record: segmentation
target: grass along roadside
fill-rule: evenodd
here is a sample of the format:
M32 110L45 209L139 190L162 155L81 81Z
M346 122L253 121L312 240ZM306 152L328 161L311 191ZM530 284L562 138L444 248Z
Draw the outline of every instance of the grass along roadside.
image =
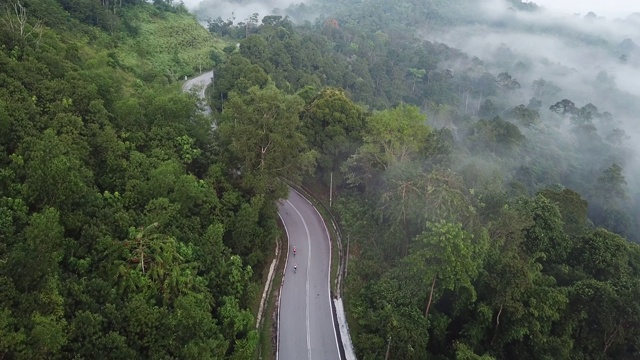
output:
M151 6L128 9L122 16L133 35L123 39L117 51L118 61L125 67L130 69L144 79L152 79L158 76L164 76L170 81L174 81L212 67L213 63L212 52L222 53L222 49L228 44L221 39L213 37L190 13L170 13L162 12Z
M272 283L268 292L264 308L262 321L258 329L260 336L255 358L259 360L276 360L277 325L278 301L282 283L284 270L287 262L283 260L287 252L283 252L288 243L286 236L283 236L278 243L280 248L278 260L274 269L274 275L272 279ZM282 235L285 230L280 226Z

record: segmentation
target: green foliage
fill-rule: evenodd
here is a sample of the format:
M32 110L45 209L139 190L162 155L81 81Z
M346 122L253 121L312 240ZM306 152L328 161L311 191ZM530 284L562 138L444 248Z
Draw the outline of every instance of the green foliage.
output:
M503 120L499 117L496 117L491 120L487 120L481 119L471 127L468 138L471 143L471 151L487 151L499 155L503 155L510 154L518 149L518 148L525 139L518 127L511 123Z
M590 210L590 214L593 221L597 226L603 226L622 235L630 235L631 231L631 220L626 212L628 195L626 188L627 183L623 173L622 167L615 163L603 170L593 186L590 196L592 203Z
M470 347L463 343L456 343L456 352L455 359L458 360L494 360L495 358L491 356L487 355L482 355L482 356L475 354L473 350Z
M577 235L587 228L588 221L587 217L588 207L588 203L576 192L570 189L564 189L560 190L546 189L539 193L556 205L561 214L565 232L569 235Z
M316 9L333 17L297 25L281 15L260 18L255 14L238 24L220 19L209 21L209 31L226 39L213 39L180 4L162 0L147 4L141 1L25 0L27 34L0 22L0 262L0 358L92 358L101 353L113 358L245 359L253 357L258 341L248 304L277 232L275 200L287 195L280 176L299 181L305 174L334 175L334 205L350 245L346 303L359 358L572 359L634 358L638 349L640 251L618 234L634 237L633 193L625 178L626 139L613 116L590 103L581 107L564 96L566 91L541 78L532 82L532 94L515 78L535 69L504 46L497 63L467 55L445 45L412 38L414 30L449 30L455 25L476 24L478 5L472 1L321 1L288 9L293 18ZM214 84L207 92L213 116L200 114L197 99L164 86L215 66ZM609 75L602 71L596 78L603 102L621 104L624 98ZM533 26L528 31L570 33L574 31ZM514 1L514 11L535 10L535 6ZM500 26L518 27L514 18Z
M472 302L475 297L472 282L478 274L483 262L487 246L486 237L481 235L480 239L474 241L473 236L463 230L461 224L450 224L443 222L428 225L428 230L416 238L416 246L418 250L408 256L407 261L418 264L419 268L424 268L423 276L431 280L431 289L424 317L428 316L431 303L436 286L453 291L463 287L468 288L472 294Z
M528 108L521 104L516 107L512 108L506 115L508 119L513 119L519 124L526 127L529 127L537 125L540 123L540 115L537 110Z
M309 172L315 164L315 152L307 150L306 140L301 131L300 113L303 107L303 100L295 95L286 95L272 85L262 89L256 87L250 88L247 94L232 93L224 108L218 131L219 141L223 148L230 168L242 175L244 186L257 189L257 194L270 194L272 200L286 195L285 185L277 178L286 176L294 180L299 179L303 172Z
M628 263L628 245L625 239L615 234L602 229L596 229L577 238L572 259L576 265L580 266L587 274L597 280L612 280L619 276L626 276L630 271Z
M16 288L24 292L35 289L39 289L45 286L48 277L57 275L59 263L62 259L64 242L63 235L64 228L59 224L59 214L57 210L48 207L41 213L35 213L30 216L29 224L24 230L24 238L21 242L14 245L9 260L9 271L13 272L13 280L17 280Z
M627 196L624 186L626 185L626 181L622 173L622 169L619 165L614 163L608 168L603 171L601 176L597 179L598 185L597 189L598 193L596 196L603 200L610 202L626 198Z
M309 101L302 114L303 131L311 147L318 152L318 166L317 171L326 179L327 172L339 175L339 165L346 160L362 144L362 133L365 127L365 113L363 109L349 99L344 92L338 89L324 89ZM343 183L337 177L335 181L338 186Z
M374 113L368 118L363 135L363 144L345 164L342 169L346 174L347 180L351 185L366 184L371 184L370 179L377 177L384 171L395 165L406 163L417 157L425 147L431 130L426 124L426 119L419 111L418 107L402 104L395 108Z
M2 309L0 312L0 350L3 354L12 353L16 353L24 347L26 337L23 330L17 331L15 329L15 319L12 317L11 310L7 309Z
M576 328L576 347L583 353L601 354L606 358L617 358L626 356L626 346L635 342L634 337L638 336L638 307L631 299L639 294L638 281L626 278L617 283L595 281L591 279L578 282L572 286L570 293L572 305L569 318Z
M260 278L266 256L264 250L277 232L273 202L252 196L265 187L258 183L238 185L233 174L221 170L228 163L213 145L212 120L198 112L198 100L163 84L213 65L210 54L216 43L184 9L162 1L154 5L133 1L112 2L35 0L24 3L29 23L38 36L21 37L6 21L0 21L0 34L4 45L0 50L0 340L0 359L61 359L107 357L118 359L158 358L189 359L249 358L257 342L248 289ZM297 104L296 122L303 103L298 98L287 105ZM36 18L44 19L45 27L37 27Z
M560 212L556 206L543 196L537 196L534 198L524 198L517 200L515 205L517 210L521 212L526 217L530 217L532 221L532 225L523 229L524 237L522 244L526 252L531 256L535 257L541 255L544 259L549 260L555 263L563 263L566 259L569 249L569 243L563 229L563 223Z
M252 65L248 60L238 54L235 54L228 57L226 61L217 68L216 77L210 96L210 100L213 108L221 112L224 104L231 92L236 92L240 94L246 94L249 89L255 86L262 88L268 85L268 75L263 69L256 65Z
M135 74L146 80L152 80L158 78L163 78L171 82L212 68L214 64L210 55L213 49L222 50L224 43L209 36L204 28L194 20L190 14L159 11L150 7L132 7L125 10L123 18L131 28L135 28L134 36L124 38L116 54L122 67L133 70Z

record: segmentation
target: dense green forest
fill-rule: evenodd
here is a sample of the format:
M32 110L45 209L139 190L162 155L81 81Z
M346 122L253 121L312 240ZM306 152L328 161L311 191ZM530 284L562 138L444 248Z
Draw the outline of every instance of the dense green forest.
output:
M542 11L533 3L506 2L508 18L483 18L476 1L314 0L271 15L256 13L240 21L211 18L202 29L184 6L170 1L14 0L2 5L0 17L0 149L0 359L252 359L259 342L251 307L260 291L262 272L278 235L276 202L287 194L280 177L303 182L325 197L333 178L334 210L349 241L348 272L343 293L357 356L361 359L627 359L640 357L640 259L637 194L631 184L634 151L625 120L638 114L640 101L602 70L576 89L542 76L548 73L573 74L572 70L545 58L539 63L505 45L485 59L436 40L448 31L480 26L540 34L559 34L575 51L588 46L610 55L626 67L638 66L640 55L633 42L600 37L563 24L521 22L518 16ZM195 94L181 94L178 80L214 66L215 80L207 95L214 114L206 117Z
M167 2L70 0L3 0L0 15L0 313L0 359L253 359L258 340L252 308L261 291L262 269L277 235L275 196L256 181L241 183L228 170L234 166L226 148L217 147L211 130L212 120L201 115L201 104L196 95L182 94L177 80L218 62L224 42L211 36L183 6L174 6Z
M334 210L350 243L348 275L344 292L353 340L359 359L629 359L640 357L640 258L637 195L624 176L635 172L633 142L625 130L628 120L640 113L638 97L620 87L606 71L595 72L585 85L566 87L541 75L552 72L570 77L576 71L555 62L524 57L504 44L492 57L484 59L438 41L436 36L472 25L561 37L574 52L587 47L626 66L638 67L640 54L627 39L612 40L560 23L525 24L517 16L542 12L534 3L504 2L507 19L483 19L477 1L343 1L317 0L262 18L256 13L241 22L210 18L206 21L212 34L240 43L224 49L229 57L215 68L218 76L209 96L221 128L229 124L228 104L276 90L305 100L299 111L300 129L316 159L315 175L304 178L305 183L327 198L331 176L335 194ZM304 21L309 13L320 14L316 21ZM427 32L437 40L425 40Z

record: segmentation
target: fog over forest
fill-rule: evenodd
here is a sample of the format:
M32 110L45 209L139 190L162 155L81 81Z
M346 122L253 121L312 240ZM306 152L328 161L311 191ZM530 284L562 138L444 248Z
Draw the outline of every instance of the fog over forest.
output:
M555 12L569 14L579 14L584 15L590 12L593 12L600 16L604 16L610 18L621 17L625 17L634 12L640 11L640 7L635 0L616 0L607 2L599 0L565 0L561 1L553 0L538 0L534 2L539 5L547 8Z
M427 31L422 35L429 41L444 43L479 58L494 72L508 71L516 74L523 90L523 98L531 95L530 82L540 78L553 82L563 90L558 96L568 97L578 105L594 102L602 110L611 112L624 118L625 128L629 133L638 133L640 130L633 118L640 106L637 102L619 104L620 98L602 99L593 89L598 74L606 73L607 77L621 92L640 97L640 51L640 13L631 14L634 9L632 2L619 1L604 7L598 2L564 2L560 5L549 1L539 1L541 8L535 12L514 12L506 0L485 0L480 2L477 9L470 9L466 14L475 25L449 28L444 32ZM269 0L256 2L241 0L186 0L185 5L197 12L201 20L220 18L227 20L235 17L235 23L243 21L255 13L263 16L276 13L283 14L288 7L303 3L295 0ZM598 10L613 15L628 14L617 18L599 16ZM566 10L573 5L573 15L568 15ZM507 52L511 58L503 57ZM313 0L304 3L312 5ZM584 41L575 41L579 37Z
M567 15L546 9L533 12L515 12L505 0L490 0L481 2L476 11L467 12L474 25L452 27L439 32L424 32L424 37L430 41L446 43L482 60L490 72L497 73L507 71L521 83L521 102L525 103L535 95L531 83L540 78L553 83L561 89L549 102L542 104L541 116L550 115L547 109L557 101L564 98L570 99L579 107L592 103L602 112L606 111L612 113L619 127L623 128L629 137L627 145L634 148L633 154L640 153L640 125L637 120L640 109L640 50L640 14L636 13L623 18L610 19L592 15ZM635 154L631 159L625 159L624 168L631 189L637 187L640 176L640 162Z
M503 113L515 104L527 105L533 97L540 101L539 110L541 118L556 131L557 140L551 153L564 154L563 142L575 142L575 128L571 121L552 112L549 107L563 99L569 99L578 109L592 103L600 114L610 114L609 120L595 119L594 124L600 139L605 139L623 130L622 141L612 145L620 148L614 158L596 158L600 155L595 153L591 166L595 169L615 162L622 166L631 198L637 198L635 190L640 184L640 126L637 119L640 112L640 35L640 17L631 1L620 1L604 4L594 1L564 1L560 5L552 1L531 2L529 11L515 11L512 2L505 0L485 0L477 2L460 0L455 7L457 23L445 26L435 26L427 21L414 29L417 37L436 43L443 43L460 50L479 61L480 65L474 70L478 75L486 71L496 75L506 72L519 83L520 89L509 94L510 99L497 99L496 104ZM271 14L290 15L293 20L299 19L301 14L312 20L312 14L326 18L339 15L320 10L340 12L339 7L362 6L361 2L335 3L335 9L328 1L314 0L303 2L288 0L272 0L255 2L239 0L187 0L186 5L195 11L202 22L219 17L224 20L234 17L236 23L245 21L256 12L261 17ZM440 67L450 69L459 74L469 70L469 63L441 63ZM547 83L545 96L535 87L535 81ZM443 124L435 117L429 116L430 123L436 126ZM474 114L484 98L472 98L477 105Z
M256 1L234 0L184 0L186 6L196 12L201 21L210 18L214 19L220 17L225 20L235 18L235 22L241 22L248 18L254 13L258 13L261 17L272 14L280 13L291 5L299 4L302 2L295 0L272 0Z
M521 60L525 66L519 77L523 85L540 77L553 81L557 81L561 87L566 86L566 94L576 94L586 100L596 97L593 93L584 93L586 83L592 82L600 71L604 71L615 80L618 88L635 96L640 96L640 85L636 80L640 74L640 49L637 45L640 41L640 15L629 16L625 19L610 20L599 17L586 17L559 15L549 11L529 12L515 12L509 9L507 3L501 0L483 1L474 26L457 27L444 33L438 33L426 35L431 41L443 42L460 49L498 67L496 70L507 70L499 67L513 65ZM513 57L509 59L497 57L496 53L502 48L508 48ZM621 60L621 56L626 56L626 60Z

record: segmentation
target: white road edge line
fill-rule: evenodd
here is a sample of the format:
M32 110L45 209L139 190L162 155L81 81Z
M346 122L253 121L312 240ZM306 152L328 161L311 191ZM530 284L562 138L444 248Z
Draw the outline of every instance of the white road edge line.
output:
M300 217L302 222L304 226L307 237L308 248L307 255L306 283L306 317L307 337L308 359L311 360L310 333L309 294L309 275L310 261L311 257L310 255L311 249L310 238L310 234L306 223L303 217L296 207L288 200L287 201Z
M332 261L332 245L331 238L329 234L328 229L324 220L324 219L316 208L313 204L311 207L315 210L322 222L327 236L327 240L329 245L329 265L327 281L328 287L329 306L331 311L332 302L331 293L331 286L330 282ZM338 341L333 313L331 313L331 317L333 328L336 348L339 355L340 356L339 346ZM311 204L311 202L307 199L295 189L291 188L291 189L304 199Z
M285 221L278 210L278 215L280 218L286 233L287 237L287 255L285 259L285 264L280 289L278 296L278 312L277 323L278 333L276 347L276 360L280 359L279 358L280 338L280 321L281 305L281 301L282 291L285 279L290 247L289 245L290 239L287 227Z

